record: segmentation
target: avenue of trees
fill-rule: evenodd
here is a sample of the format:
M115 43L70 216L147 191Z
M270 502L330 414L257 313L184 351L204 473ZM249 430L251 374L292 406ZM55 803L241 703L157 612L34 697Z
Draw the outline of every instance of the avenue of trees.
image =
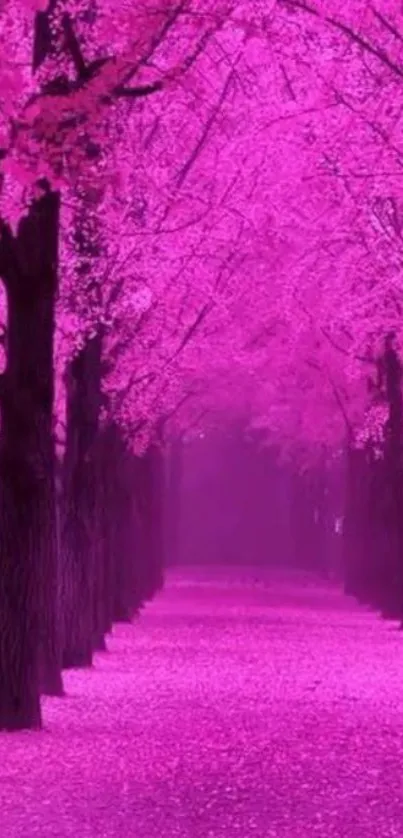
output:
M0 0L0 246L2 371L0 381L0 729L36 728L41 726L40 695L63 695L62 669L89 665L116 621L129 621L163 583L164 551L176 552L181 445L195 434L221 426L230 417L278 451L294 474L296 544L315 555L327 550L324 536L344 485L343 570L346 590L389 616L403 618L401 315L402 208L399 189L402 151L400 138L403 22L399 4L356 2L285 0L130 0L118 6L108 0Z

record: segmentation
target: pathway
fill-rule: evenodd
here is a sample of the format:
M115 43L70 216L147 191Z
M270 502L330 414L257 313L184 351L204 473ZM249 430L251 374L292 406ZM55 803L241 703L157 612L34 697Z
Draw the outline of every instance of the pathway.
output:
M403 836L403 635L332 588L300 577L246 570L210 569L171 571L165 592L150 605L135 626L119 626L109 644L110 654L97 656L93 671L66 673L67 699L44 701L46 729L42 734L0 735L0 838L195 838L340 838Z

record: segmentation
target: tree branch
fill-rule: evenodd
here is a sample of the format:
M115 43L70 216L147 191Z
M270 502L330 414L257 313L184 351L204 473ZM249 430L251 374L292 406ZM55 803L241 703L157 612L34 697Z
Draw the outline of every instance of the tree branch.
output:
M20 273L20 268L14 243L14 237L8 225L0 217L0 276L6 289L10 288L13 276Z
M120 84L117 86L125 88L131 81L137 72L140 66L144 66L151 57L162 42L169 31L176 23L182 12L186 10L187 0L180 0L177 6L172 8L172 12L168 15L166 20L158 34L152 39L150 46L146 53L135 64L130 70L128 70Z
M159 421L159 422L163 430L166 424L180 409L187 401L195 395L194 391L189 391L182 397L172 409L163 415Z
M177 189L181 187L203 148L207 140L212 127L218 115L225 100L231 83L235 75L235 71L231 70L227 77L217 103L206 122L201 135L199 139L186 162L183 166L176 178L176 183Z
M328 374L328 380L331 387L337 404L341 412L344 419L349 436L353 434L353 428L348 415L344 404L334 382L329 373Z
M62 23L63 32L65 37L65 45L72 59L79 79L87 79L88 67L85 61L77 38L75 34L70 16L67 12L63 16Z
M131 99L144 97L159 91L163 90L163 81L157 81L147 85L143 85L135 87L118 86L113 92L113 97L124 98L131 98Z
M191 339L196 331L198 329L205 318L214 305L213 301L208 301L201 309L193 323L187 329L183 338L175 352L169 359L165 365L165 367L175 360Z
M395 37L401 42L403 42L403 38L399 31L370 3L369 7L372 13L377 20Z
M373 45L349 26L334 18L319 12L316 8L298 0L278 0L278 3L286 8L300 10L323 21L343 34L359 46L366 52L374 57L400 78L403 79L403 69L391 59L383 49Z

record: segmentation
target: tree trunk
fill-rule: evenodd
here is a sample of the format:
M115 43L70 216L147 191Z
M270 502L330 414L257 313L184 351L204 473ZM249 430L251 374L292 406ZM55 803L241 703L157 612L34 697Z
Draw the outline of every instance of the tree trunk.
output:
M385 451L385 470L388 492L388 527L390 551L390 572L388 596L388 602L384 614L393 618L403 618L403 494L403 402L401 390L402 369L399 357L394 346L394 337L391 335L386 337L383 361L385 373L386 396L389 409L389 417L386 430Z
M96 441L99 428L100 398L100 373L102 340L100 335L95 335L84 347L71 363L67 378L67 426L64 480L64 517L62 535L63 546L62 551L62 587L64 627L63 636L63 668L92 666L94 614L94 577L97 545L95 541L97 534L97 504L96 489L98 474L96 459Z
M40 696L40 687L53 694L62 694L57 616L57 552L55 502L55 485L53 477L54 452L52 432L54 389L53 355L54 313L57 288L57 258L59 198L42 183L44 194L32 205L28 216L21 221L16 239L5 225L2 229L0 270L7 291L7 365L1 379L0 490L0 518L1 524L0 565L0 729L12 730L41 727Z
M93 567L94 571L93 586L93 638L92 643L94 651L106 651L105 634L107 630L106 601L105 595L107 582L106 577L107 568L106 567L105 534L104 518L108 513L105 503L106 499L104 489L104 466L102 458L103 452L103 443L100 433L94 449L95 483L94 492L93 548L94 554Z
M101 468L100 483L100 502L101 512L100 519L102 560L103 564L102 583L103 592L102 597L102 617L104 634L110 633L112 629L114 608L115 564L115 537L117 524L115 511L119 504L117 496L116 474L120 472L121 465L121 453L116 443L117 433L115 426L110 425L100 433L100 464Z
M111 536L111 550L113 569L113 620L117 622L130 622L143 603L139 590L137 569L142 560L141 535L139 531L133 481L133 465L135 459L121 438L118 428L114 427L110 430L113 435L113 461L109 473L113 496L109 510L111 518L110 524Z
M316 556L315 552L316 546L314 542L315 518L315 499L312 492L312 488L309 475L293 472L291 480L291 515L294 549L294 566L306 569L311 568L316 565Z
M368 451L354 449L351 444L347 450L346 489L346 495L343 534L343 555L344 587L347 594L354 596L361 601L366 602L368 597L367 584L367 561L369 542L368 520L369 486Z
M142 529L141 555L137 554L136 569L136 575L139 593L143 601L151 599L157 591L161 589L163 584L163 566L164 562L163 549L163 517L162 504L163 482L163 457L161 449L156 445L152 445L142 458L136 458L137 472L136 493Z
M183 441L179 438L172 442L168 459L168 472L166 484L165 521L164 526L166 545L166 563L173 566L178 560L178 555L180 543L179 532L180 534L180 508L183 462Z
M62 663L61 632L60 573L60 558L58 532L57 507L54 468L54 451L49 451L46 460L46 471L43 478L44 482L43 489L47 496L44 500L44 508L41 517L41 556L42 578L41 586L42 602L40 611L42 619L41 624L40 655L40 677L41 693L50 696L60 696L64 695L61 671ZM51 430L49 427L46 434L48 443Z
M130 622L143 603L137 589L135 574L136 546L134 536L134 530L132 514L132 501L127 487L117 484L117 489L113 511L114 522L113 531L113 560L114 582L113 622Z
M101 602L98 614L98 633L102 632L104 636L112 631L113 617L113 562L111 536L111 505L113 500L110 494L104 488L103 495L104 500L100 522L101 532L101 543L100 548L102 552L102 577L99 582Z

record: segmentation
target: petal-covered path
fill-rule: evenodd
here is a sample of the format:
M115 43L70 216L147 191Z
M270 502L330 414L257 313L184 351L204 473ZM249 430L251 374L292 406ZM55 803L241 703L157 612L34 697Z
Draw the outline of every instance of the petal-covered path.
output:
M97 656L93 671L66 673L66 699L44 701L46 729L42 734L0 735L0 838L63 838L68 835L83 838L270 838L403 836L403 634L346 598L329 585L319 585L303 577L272 574L264 578L260 570L179 570L171 571L166 589L134 626L119 626L109 643L110 654Z

